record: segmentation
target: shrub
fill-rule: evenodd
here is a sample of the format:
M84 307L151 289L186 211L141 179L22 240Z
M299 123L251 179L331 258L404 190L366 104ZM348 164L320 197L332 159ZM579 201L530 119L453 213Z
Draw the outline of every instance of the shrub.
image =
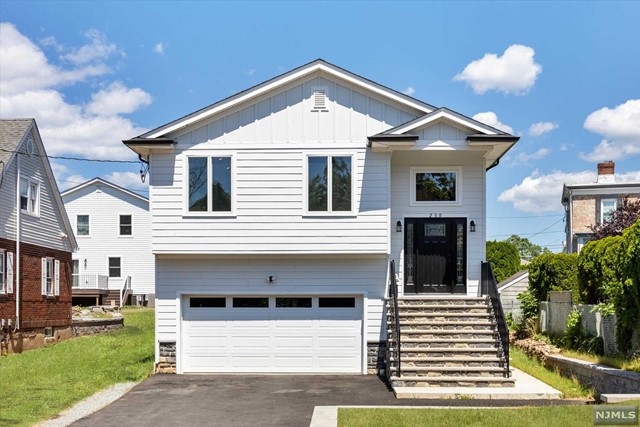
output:
M493 271L497 281L500 282L514 274L520 270L520 256L518 250L515 245L505 242L488 241L486 244L487 259L491 264Z
M590 335L583 330L581 322L581 315L579 311L574 308L567 318L566 328L565 333L561 340L564 347L593 354L600 355L604 355L604 344L602 338Z
M549 291L560 291L567 290L573 292L574 304L582 301L578 288L577 265L577 254L561 254L545 253L533 259L529 266L529 290L538 302L547 300L549 296Z

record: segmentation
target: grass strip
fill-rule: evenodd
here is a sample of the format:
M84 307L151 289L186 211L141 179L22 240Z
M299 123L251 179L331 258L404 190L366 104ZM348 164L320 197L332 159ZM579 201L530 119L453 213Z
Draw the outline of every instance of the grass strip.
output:
M444 427L512 427L516 426L521 427L581 427L593 425L593 405L581 405L577 406L558 406L482 409L400 409L342 408L338 410L338 427L363 427L374 426L397 427L433 426ZM624 405L639 405L640 401L624 402Z
M590 398L594 395L593 390L580 384L577 380L564 377L557 372L549 370L543 366L539 361L526 355L521 349L515 346L510 346L510 365L532 376L549 385L562 393L564 398Z
M154 358L154 309L123 309L126 327L106 334L81 337L60 342L55 345L0 358L0 426L29 426L39 421L53 416L83 399L113 384L124 382L138 382L152 374Z

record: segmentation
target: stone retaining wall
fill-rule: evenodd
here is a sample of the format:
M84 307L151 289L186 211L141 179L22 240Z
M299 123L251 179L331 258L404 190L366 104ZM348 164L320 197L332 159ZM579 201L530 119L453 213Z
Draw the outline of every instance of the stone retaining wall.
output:
M385 369L386 342L367 342L367 374L377 375L381 369Z
M176 373L176 342L159 342L159 361L156 366L156 373Z
M531 357L537 358L548 369L557 369L563 376L576 379L582 384L595 390L598 395L605 393L640 393L640 373L626 371L598 364L570 358L560 355L558 350L554 346L530 339L516 340L512 338L511 342L520 348Z
M124 318L108 318L106 319L73 319L72 324L73 335L74 337L98 334L118 329L124 326Z

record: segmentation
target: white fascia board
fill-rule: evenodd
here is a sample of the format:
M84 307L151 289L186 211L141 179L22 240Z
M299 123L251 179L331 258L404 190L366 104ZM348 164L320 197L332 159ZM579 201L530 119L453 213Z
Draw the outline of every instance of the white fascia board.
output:
M444 118L468 128L475 130L484 134L497 135L497 132L478 125L477 124L454 115L447 111L440 111L421 120L418 120L414 122L398 128L390 133L395 134L402 134L418 128L437 120Z
M141 200L147 203L150 201L148 199L136 193L116 185L105 180L100 178L94 178L84 183L65 191L61 195L63 198L82 189L97 183L107 186L116 190L122 193L132 196Z
M222 111L230 108L266 93L291 82L304 77L317 71L321 71L341 79L402 104L423 112L427 114L433 111L433 109L425 107L425 105L400 96L392 91L376 85L356 76L330 66L325 63L313 63L308 66L288 75L259 87L254 90L237 97L229 100L213 108L207 110L195 116L187 118L167 128L162 129L147 136L147 138L155 138L169 134L179 129L212 116Z
M527 272L516 278L499 288L498 287L498 292L500 293L504 290L510 287L514 284L529 276L529 272L527 270Z

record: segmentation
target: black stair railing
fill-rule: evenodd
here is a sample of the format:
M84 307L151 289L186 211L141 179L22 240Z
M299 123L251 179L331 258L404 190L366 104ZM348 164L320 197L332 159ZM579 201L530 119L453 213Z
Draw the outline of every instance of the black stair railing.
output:
M481 289L482 295L488 296L490 299L496 320L498 334L504 355L506 366L505 378L510 376L509 361L509 332L497 287L497 282L493 273L490 262L483 262L481 272Z
M395 271L395 261L391 259L389 267L389 297L391 300L391 304L390 323L389 328L390 332L387 341L386 373L387 379L391 379L391 368L392 356L395 360L396 364L396 376L400 378L401 372L401 356L400 351L401 345L400 328L398 310L398 290ZM395 350L392 345L392 341L395 341Z

